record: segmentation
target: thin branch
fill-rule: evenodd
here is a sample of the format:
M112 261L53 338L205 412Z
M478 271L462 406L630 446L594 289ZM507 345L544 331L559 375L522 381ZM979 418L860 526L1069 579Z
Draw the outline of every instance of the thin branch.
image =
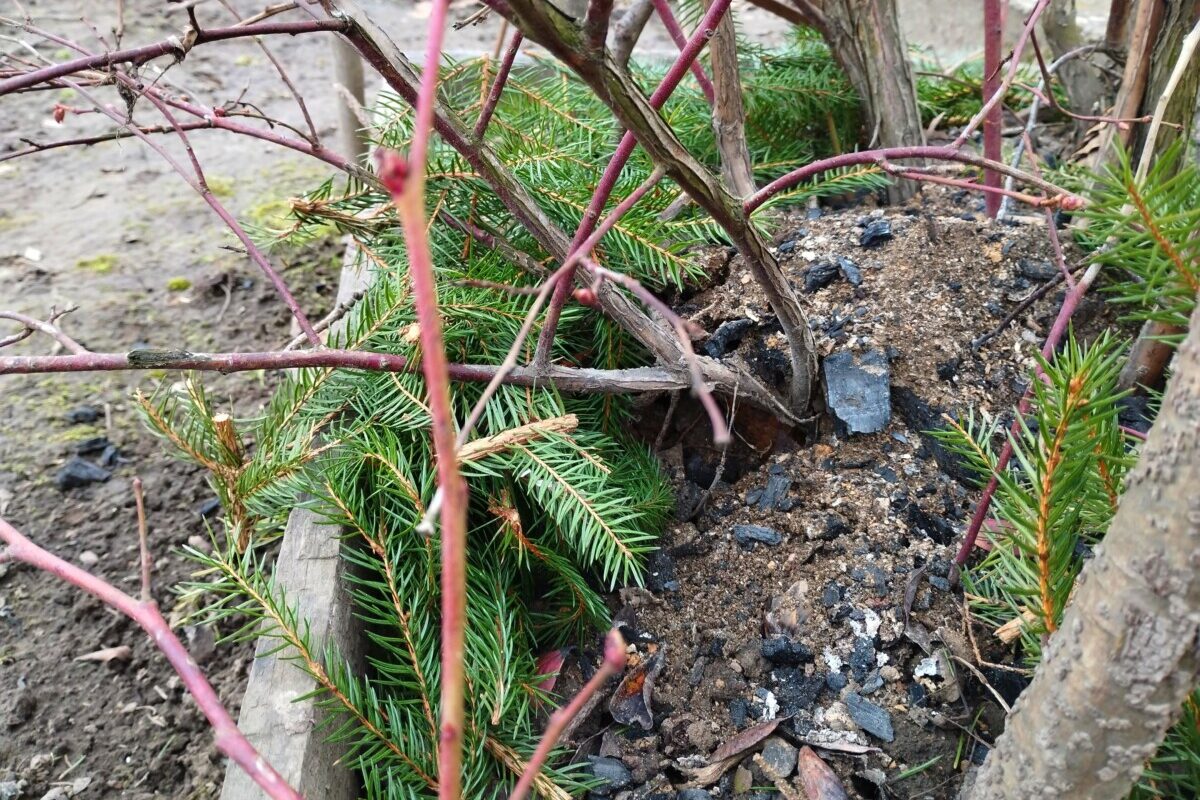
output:
M604 659L600 667L569 704L556 710L552 715L535 752L531 758L527 767L509 796L509 800L524 800L541 768L558 741L565 727L585 706L590 698L612 677L623 669L626 661L625 644L618 630L612 629L605 640Z
M135 134L162 155L197 192L242 244L250 258L270 280L277 293L291 311L299 326L314 346L321 346L321 341L286 283L236 220L208 187L203 170L186 134L179 126L166 104L152 93L143 93L174 128L186 151L195 174L195 181L189 179L182 167L150 138L139 132ZM122 124L126 124L111 107L102 107L104 113ZM86 93L79 91L99 108L99 104Z
M691 346L691 339L688 324L667 305L632 277L606 269L585 258L584 263L590 272L598 278L618 283L630 290L641 300L669 321L676 331L692 377L692 388L708 415L712 427L714 444L721 446L728 444L730 436L725 420L709 389L705 384L697 358Z
M516 337L499 369L474 406L471 413L459 433L457 442L460 447L465 443L489 401L506 378L516 366L521 350L550 292L560 285L571 286L566 281L569 276L574 274L577 265L583 257L595 247L601 239L664 175L662 169L656 169L647 180L641 184L608 215L595 230L538 289L535 301L531 306ZM535 363L535 369L543 368Z
M609 24L613 6L613 0L588 0L584 23L584 33L586 42L591 50L598 53L604 51Z
M308 138L315 146L320 147L320 137L304 100L282 64L270 49L260 37L255 37L255 41L273 67L295 101L308 129ZM229 0L219 0L220 4L242 25L243 20Z
M710 49L715 97L712 110L712 122L721 161L722 173L731 191L738 197L743 199L754 193L755 187L752 163L746 138L744 105L732 8L721 20L710 45Z
M73 372L165 370L213 371L227 374L246 371L307 368L344 369L405 373L415 373L417 368L403 356L377 352L335 349L220 353L141 349L122 353L86 353L77 355L0 357L0 374L39 374ZM566 392L590 392L611 393L660 391L687 388L691 383L685 370L660 367L646 367L612 370L552 366L547 373L525 367L514 368L505 379L508 384L519 386L552 385ZM493 378L500 367L489 364L453 364L448 367L451 379L461 382L486 382ZM763 406L778 413L779 409L768 402ZM755 403L763 403L765 398L759 397Z
M611 29L609 40L609 46L615 61L622 67L627 67L633 50L650 17L654 14L653 0L632 0L625 12Z
M482 138L493 115L523 40L523 35L520 30L514 30L513 36L498 68L497 74L490 88L489 93L483 106L473 134L476 140Z
M919 159L954 161L992 170L1011 176L1024 183L1041 189L1049 195L1060 197L1059 203L1062 207L1074 210L1082 207L1084 200L1049 182L1011 166L997 162L948 146L911 146L862 151L842 154L808 164L784 175L762 188L745 202L746 213L752 213L775 195L793 188L823 172L861 164L880 164L884 161Z
M965 144L979 126L1003 100L1016 77L1024 49L1039 19L1052 0L1040 0L1031 11L1008 59L1010 64L1007 74L995 92L990 95L979 111L962 130L951 146L957 148Z
M653 0L655 9L662 22L675 44L682 53L687 43L687 39L667 0ZM715 91L712 83L700 63L693 61L690 65L690 69L710 105L715 103Z
M1030 135L1036 125L1043 96L1042 92L1047 92L1048 98L1053 96L1050 84L1051 76L1065 63L1075 58L1084 56L1096 51L1101 46L1093 44L1079 47L1065 53L1050 64L1043 72L1039 92L1034 92L1027 114L1025 133ZM1015 170L1021 162L1026 144L1026 138L1022 137L1016 146L1010 165ZM1009 216L1009 200L1003 197L997 218L1003 219ZM1015 182L1014 175L1005 175L1004 189L1012 190Z
M39 332L51 337L67 350L75 354L82 354L88 352L85 348L54 324L59 319L77 308L73 306L58 312L52 307L49 317L45 322L26 315L9 311L0 311L0 319L10 319L19 323L24 326L24 331L0 340L0 348L26 338L34 332Z
M196 662L189 654L153 601L141 602L119 590L99 577L87 572L39 547L4 520L0 518L0 539L7 544L6 559L23 562L63 580L90 594L136 623L143 629L166 658L213 728L216 747L234 762L261 787L266 795L274 800L303 800L300 796L258 752L240 731Z
M105 70L122 63L136 66L166 55L171 55L181 61L195 45L238 38L272 35L288 35L345 30L347 23L336 19L290 22L275 22L202 30L182 40L173 36L164 41L129 49L91 55L32 71L0 81L0 96L82 71L98 69ZM1 22L25 29L26 25L7 18L0 18Z
M1000 97L1001 89L998 79L1002 41L1004 8L1001 0L983 0L984 58L982 89L982 98L988 111L983 118L983 153L986 158L997 161L1002 159L1002 109L999 102L991 103L992 99ZM1000 208L1000 198L992 191L985 195L985 210L988 217L995 218ZM993 170L985 170L982 184L990 189L1000 188L1001 176ZM963 142L967 138L964 131Z
M434 449L437 459L438 489L442 499L441 530L441 620L440 735L438 745L438 795L441 800L459 800L462 793L462 746L464 731L466 592L466 542L467 486L459 470L450 381L425 213L425 177L428 142L433 128L438 76L450 0L433 0L427 31L426 52L416 106L414 128L407 162L395 153L382 152L379 175L391 195L401 220L409 259L409 270L414 304L416 308Z
M677 88L687 70L693 65L730 5L730 0L714 0L705 15L692 39L681 46L681 52L649 99L650 106L656 110L661 108ZM592 230L617 183L621 172L637 145L637 139L632 131L626 131L603 172L573 239L570 249L572 255L579 252ZM543 367L549 363L550 350L562 310L573 286L575 270L571 269L557 286L545 319L535 355L535 365Z

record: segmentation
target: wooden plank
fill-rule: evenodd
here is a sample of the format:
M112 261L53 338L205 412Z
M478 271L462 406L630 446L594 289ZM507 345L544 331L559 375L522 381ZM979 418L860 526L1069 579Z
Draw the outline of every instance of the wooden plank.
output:
M325 712L318 707L318 697L300 700L315 689L315 682L288 658L288 650L270 654L279 645L275 639L263 639L258 643L237 725L258 750L300 794L311 800L355 800L359 795L359 777L354 771L336 763L346 748L327 741L328 729L317 729ZM298 507L291 512L274 569L274 581L310 628L314 652L320 652L331 642L351 664L362 664L363 637L360 622L355 618L344 580L350 564L342 557L341 529L324 523L315 511ZM369 285L371 275L352 245L347 248L336 302L344 303ZM234 763L228 765L220 800L260 800L266 795Z
M324 712L317 707L317 698L299 699L314 690L314 681L288 658L288 651L267 654L279 645L275 639L262 639L259 643L241 708L238 726L266 760L304 797L328 800L352 800L358 796L358 775L336 762L345 748L327 741L328 731L316 729ZM337 528L326 525L314 511L298 508L291 513L275 569L275 581L310 626L314 649L319 652L327 642L335 642L352 664L361 654L361 630L353 615L343 578L348 565L340 551L342 545ZM229 763L220 800L258 800L266 795L235 764Z

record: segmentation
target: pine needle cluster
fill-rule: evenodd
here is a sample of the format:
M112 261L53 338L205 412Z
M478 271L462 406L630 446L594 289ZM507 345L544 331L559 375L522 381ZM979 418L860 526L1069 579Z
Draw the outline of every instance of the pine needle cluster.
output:
M995 520L986 535L992 549L963 579L974 613L993 627L1017 632L1028 664L1039 662L1043 636L1056 630L1081 567L1105 532L1118 503L1122 480L1133 461L1126 436L1119 427L1117 379L1126 343L1106 335L1085 347L1072 337L1053 361L1038 360L1046 379L1034 381L1031 415L1020 419L1018 434L1006 434L998 420L972 414L936 434L985 481L994 474L1000 480L992 505ZM997 471L998 443L1007 440L1013 447L1013 458L1008 469Z
M1177 143L1161 155L1140 182L1128 156L1123 151L1119 162L1101 177L1085 212L1091 223L1084 233L1084 244L1097 248L1096 258L1108 267L1112 278L1107 288L1113 301L1129 308L1128 319L1161 321L1180 330L1185 329L1200 292L1200 241L1194 233L1200 225L1200 169L1188 159Z
M1052 361L1038 360L1045 379L1032 375L1033 397L1031 414L1019 420L1019 432L1012 436L993 419L973 412L935 434L971 466L981 483L995 476L999 483L992 505L994 521L983 530L992 549L962 578L974 615L993 626L1002 641L1018 641L1029 668L1038 665L1045 641L1057 629L1081 569L1106 532L1120 502L1124 477L1136 461L1138 441L1120 428L1118 375L1128 353L1127 344L1106 333L1085 347L1072 336ZM1085 212L1092 220L1079 239L1114 276L1106 287L1114 299L1130 307L1129 317L1185 324L1196 301L1195 265L1198 252L1194 231L1200 220L1200 170L1180 163L1178 149L1170 149L1141 181L1137 179L1127 158L1097 182ZM1134 789L1131 798L1191 798L1200 794L1200 687L1184 705L1182 718L1170 731ZM1013 444L1014 458L1006 469L998 470L997 447L1006 440Z

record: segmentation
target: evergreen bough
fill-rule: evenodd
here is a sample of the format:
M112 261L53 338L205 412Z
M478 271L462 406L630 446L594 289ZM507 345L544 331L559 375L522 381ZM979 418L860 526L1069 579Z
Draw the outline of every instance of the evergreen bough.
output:
M1085 346L1073 336L1052 360L1037 359L1044 378L1032 374L1033 400L1031 413L1020 421L1018 435L1010 436L1015 456L1005 470L997 472L997 439L1005 435L995 420L973 411L934 434L962 457L983 483L996 474L999 483L991 507L996 523L989 535L991 550L962 577L972 612L1006 639L1019 639L1020 651L1031 670L1040 662L1044 641L1057 628L1083 565L1108 529L1120 501L1123 479L1136 461L1138 438L1128 435L1119 425L1119 375L1129 344L1106 333ZM1144 179L1138 180L1127 157L1098 180L1085 212L1092 223L1080 233L1081 244L1094 250L1089 257L1108 266L1110 296L1131 308L1127 318L1185 324L1196 302L1196 227L1200 220L1200 172L1192 165L1180 165L1178 147L1163 154ZM1200 687L1186 702L1182 717L1171 730L1132 791L1131 798L1192 798L1200 795Z

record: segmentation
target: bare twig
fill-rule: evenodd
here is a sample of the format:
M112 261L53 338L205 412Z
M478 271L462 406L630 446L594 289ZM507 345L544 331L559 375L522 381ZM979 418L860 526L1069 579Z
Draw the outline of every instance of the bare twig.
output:
M72 353L77 354L87 353L86 349L58 327L55 323L58 319L75 310L75 306L59 311L51 308L50 315L45 322L26 315L10 311L0 311L0 319L10 319L19 323L25 327L23 331L0 340L0 348L22 340L35 332L39 332L51 337L63 347Z
M314 146L320 147L320 137L304 100L284 67L260 36L253 39L273 67L295 101L300 111L308 130L308 138ZM229 0L219 0L220 4L242 25L243 20Z
M271 765L267 763L240 731L196 662L188 653L152 599L140 601L122 592L99 577L87 572L39 547L4 520L0 518L0 539L7 544L6 558L25 563L62 579L93 596L138 624L147 634L167 659L213 728L216 748L232 760L260 786L266 795L274 800L303 800L300 796Z
M619 632L614 629L609 632L605 642L604 659L600 667L569 704L556 710L552 715L535 752L529 762L528 766L510 795L508 800L524 800L535 779L566 726L580 711L591 697L613 676L619 673L625 665L625 644Z
M686 45L687 39L670 6L668 0L653 0L654 6L662 22L675 44L682 52ZM689 68L711 106L715 101L715 90L702 65L694 60Z
M125 50L91 55L25 73L0 81L0 96L83 71L96 69L107 70L118 64L126 63L137 66L166 55L172 55L178 60L186 56L192 47L204 43L239 38L270 35L287 35L344 30L347 24L342 20L331 19L241 25L230 28L216 28L199 31L193 39L181 40L174 36L161 42ZM0 17L0 21L21 28L27 28L26 24Z
M502 60L485 102L474 130L474 138L478 140L483 136L485 132L497 105L523 40L523 35L519 30L515 30L511 40Z

